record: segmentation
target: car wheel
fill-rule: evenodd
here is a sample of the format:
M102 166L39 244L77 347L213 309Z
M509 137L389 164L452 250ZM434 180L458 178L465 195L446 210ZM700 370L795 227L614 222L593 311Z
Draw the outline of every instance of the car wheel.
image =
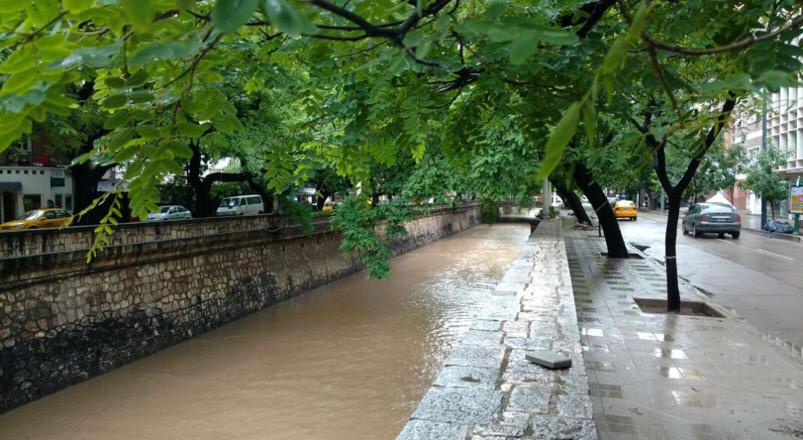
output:
M637 217L632 217L632 221L637 221Z
M682 234L684 235L688 235L688 229L687 231L685 223L684 223L681 224L682 228Z
M719 233L718 236L718 238L723 239L721 238L725 238L725 234L723 233Z
M731 233L731 234L733 238L734 239L738 239L740 235L740 232L735 232Z
M698 238L702 236L702 232L699 231L697 226L695 223L693 226L693 234L695 238Z

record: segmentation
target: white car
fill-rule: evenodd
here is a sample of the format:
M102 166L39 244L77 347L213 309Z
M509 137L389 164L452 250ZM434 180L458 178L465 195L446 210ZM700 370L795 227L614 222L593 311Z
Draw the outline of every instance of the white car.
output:
M221 202L216 212L217 216L232 216L255 215L260 214L264 212L264 205L261 196L257 195L244 195L224 198Z
M161 206L159 212L150 213L147 217L147 221L162 221L171 220L192 219L191 212L179 205L169 205L167 206Z

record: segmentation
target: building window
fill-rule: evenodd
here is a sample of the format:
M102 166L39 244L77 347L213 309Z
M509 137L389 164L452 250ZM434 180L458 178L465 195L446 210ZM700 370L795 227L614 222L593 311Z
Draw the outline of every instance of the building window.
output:
M61 194L56 194L55 197L55 207L58 208L62 208L64 207L62 203L63 197L63 195Z
M23 197L23 203L24 211L28 211L42 207L41 198L41 194L24 194Z

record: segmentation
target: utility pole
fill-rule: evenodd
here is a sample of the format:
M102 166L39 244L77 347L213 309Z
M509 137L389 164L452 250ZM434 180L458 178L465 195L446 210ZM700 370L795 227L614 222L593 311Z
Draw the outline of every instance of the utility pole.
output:
M762 110L761 143L760 151L764 151L767 147L767 119L766 96L766 90L762 90ZM762 230L767 222L767 207L766 200L763 196L761 199L761 219L760 221Z

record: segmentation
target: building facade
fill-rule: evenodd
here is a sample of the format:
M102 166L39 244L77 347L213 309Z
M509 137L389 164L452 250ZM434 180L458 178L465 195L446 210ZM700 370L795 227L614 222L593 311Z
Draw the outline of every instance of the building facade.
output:
M758 154L766 138L766 145L776 147L786 154L787 161L777 170L793 184L799 177L803 177L803 87L783 87L768 96L764 116L760 113L739 116L730 131L725 143L739 143L746 149L747 155L746 160L749 161ZM750 192L740 187L740 183L744 180L745 175L738 175L736 186L728 191L736 208L750 214L761 214L761 199ZM780 216L786 215L788 208L786 203L780 203Z
M2 154L0 154L0 223L16 219L29 210L44 207L52 207L63 208L72 211L74 206L73 185L73 180L69 171L66 167L58 165L47 152L47 146L39 146L28 137Z

